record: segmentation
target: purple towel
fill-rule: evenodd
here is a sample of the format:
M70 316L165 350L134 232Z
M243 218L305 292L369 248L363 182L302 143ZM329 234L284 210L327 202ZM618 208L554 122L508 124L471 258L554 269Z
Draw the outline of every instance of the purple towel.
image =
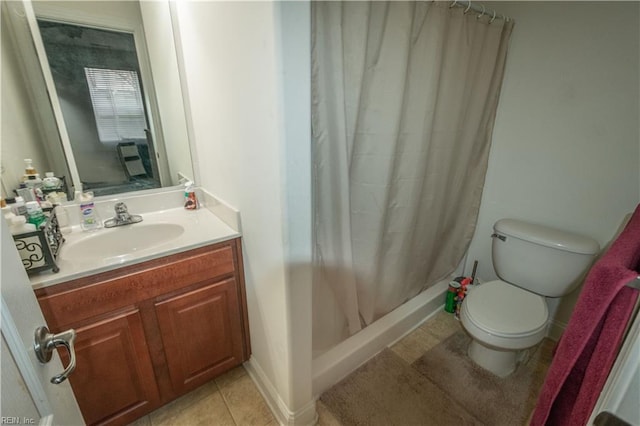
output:
M581 426L586 424L598 398L617 355L626 326L632 314L639 292L625 285L637 277L640 258L640 204L625 228L609 249L589 271L583 288L568 325L559 343L553 360L548 372L531 420L531 425Z

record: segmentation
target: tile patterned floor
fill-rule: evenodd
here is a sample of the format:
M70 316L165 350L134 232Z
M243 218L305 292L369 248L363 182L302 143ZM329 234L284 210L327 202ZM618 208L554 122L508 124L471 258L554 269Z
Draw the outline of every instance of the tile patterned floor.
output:
M240 366L230 371L184 396L160 408L130 424L134 426L209 426L213 425L228 426L243 426L247 425L258 426L274 426L278 424L258 390L244 368Z

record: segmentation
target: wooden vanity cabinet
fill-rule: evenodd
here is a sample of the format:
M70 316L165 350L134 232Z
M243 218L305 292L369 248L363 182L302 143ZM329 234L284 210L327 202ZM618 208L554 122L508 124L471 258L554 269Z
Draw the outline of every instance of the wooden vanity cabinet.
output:
M69 379L82 413L87 424L127 424L247 360L250 354L250 346L240 238L221 243L36 290L36 295L51 330L55 333L71 328L77 331L76 347L77 367ZM68 361L66 351L59 351L65 365Z

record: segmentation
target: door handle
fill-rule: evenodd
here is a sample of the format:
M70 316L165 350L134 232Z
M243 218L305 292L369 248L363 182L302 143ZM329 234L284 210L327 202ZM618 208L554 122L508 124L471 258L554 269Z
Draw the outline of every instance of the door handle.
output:
M56 347L63 346L67 349L70 359L69 363L62 373L51 378L51 383L55 384L59 384L66 380L76 367L76 357L74 348L74 344L76 337L76 333L73 328L57 334L50 333L46 326L41 326L36 329L35 334L34 350L39 361L43 363L49 362L52 357L53 351Z

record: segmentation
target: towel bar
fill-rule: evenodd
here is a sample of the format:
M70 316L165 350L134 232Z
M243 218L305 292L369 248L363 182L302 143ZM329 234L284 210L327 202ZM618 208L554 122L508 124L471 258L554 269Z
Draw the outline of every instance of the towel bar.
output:
M626 284L626 286L633 288L637 290L640 290L640 277L639 275L636 279L631 281Z

